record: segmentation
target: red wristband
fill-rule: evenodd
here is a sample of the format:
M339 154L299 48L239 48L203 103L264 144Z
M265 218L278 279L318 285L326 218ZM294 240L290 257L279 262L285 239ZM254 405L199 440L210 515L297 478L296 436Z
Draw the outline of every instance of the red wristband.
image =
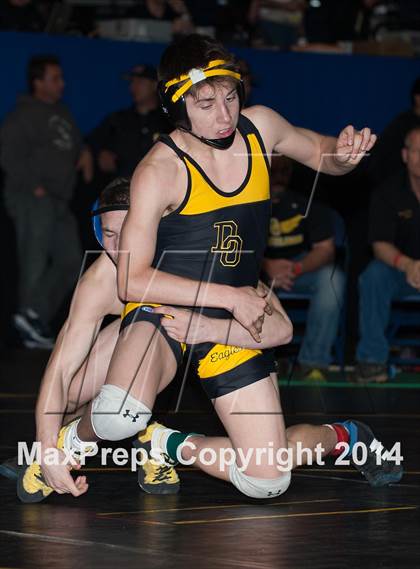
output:
M400 252L396 254L393 260L392 265L393 267L398 269L398 264L400 260L403 256Z
M302 263L300 262L295 262L293 265L293 272L296 278L297 277L301 275L303 270Z

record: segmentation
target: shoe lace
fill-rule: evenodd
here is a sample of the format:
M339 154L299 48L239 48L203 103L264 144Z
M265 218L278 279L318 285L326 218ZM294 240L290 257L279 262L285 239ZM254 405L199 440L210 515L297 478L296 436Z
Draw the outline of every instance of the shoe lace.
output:
M35 465L33 469L33 475L35 479L45 486L48 487L48 485L42 473L42 471L40 465L36 464Z
M171 470L172 471L173 467L169 465L165 464L161 464L157 469L154 475L153 480L154 482L159 481L171 480L170 479L172 474Z

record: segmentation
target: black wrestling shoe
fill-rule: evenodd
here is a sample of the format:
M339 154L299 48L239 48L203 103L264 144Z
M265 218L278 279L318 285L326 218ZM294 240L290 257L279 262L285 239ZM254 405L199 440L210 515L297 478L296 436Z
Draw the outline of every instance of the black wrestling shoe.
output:
M403 475L403 467L390 458L390 454L376 437L368 425L356 420L349 420L339 424L345 427L349 434L350 458L351 463L366 479L372 487L382 487L390 484L399 482ZM357 458L364 455L362 452L353 454L352 450L357 443L362 443L367 450L366 460L361 464Z

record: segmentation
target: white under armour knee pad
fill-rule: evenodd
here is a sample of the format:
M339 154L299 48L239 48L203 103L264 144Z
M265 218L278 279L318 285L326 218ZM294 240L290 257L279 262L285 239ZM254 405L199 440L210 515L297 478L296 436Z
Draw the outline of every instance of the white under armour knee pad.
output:
M265 499L275 497L285 493L289 486L291 481L291 472L289 471L283 473L280 477L273 479L265 479L248 476L241 471L235 462L234 464L230 466L229 473L230 480L235 487L243 494L250 497L260 499Z
M96 435L101 439L105 440L116 441L131 437L135 435L140 431L145 429L151 417L151 410L146 407L141 401L137 400L123 389L114 385L107 384L103 385L98 395L93 402L91 414L91 420L93 429Z

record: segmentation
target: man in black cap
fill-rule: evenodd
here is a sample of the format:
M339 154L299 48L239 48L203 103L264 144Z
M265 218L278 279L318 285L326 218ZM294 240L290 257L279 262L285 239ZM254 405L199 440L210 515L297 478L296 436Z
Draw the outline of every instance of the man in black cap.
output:
M401 113L392 120L385 128L381 134L370 158L369 171L371 182L374 186L379 186L397 173L403 174L405 169L401 154L401 150L404 146L406 136L411 130L420 126L420 76L418 76L411 86L411 108Z
M157 94L157 76L155 68L149 65L137 65L123 77L129 81L130 91L134 104L128 108L117 111L107 116L91 134L88 138L88 143L95 152L99 169L102 173L130 177L138 163L145 155L161 133L169 132L170 128L160 109Z

